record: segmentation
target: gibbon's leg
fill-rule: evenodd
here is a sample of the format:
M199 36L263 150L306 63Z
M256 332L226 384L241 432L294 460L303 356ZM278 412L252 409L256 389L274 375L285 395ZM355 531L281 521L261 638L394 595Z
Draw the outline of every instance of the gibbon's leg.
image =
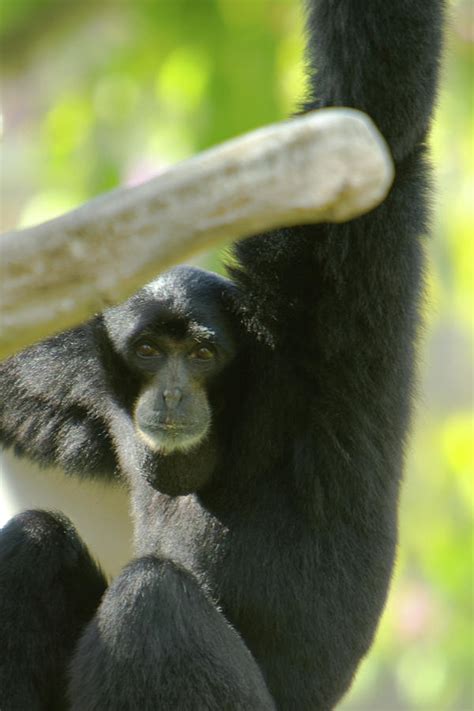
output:
M4 711L59 711L66 708L67 668L76 642L83 628L94 613L106 588L105 577L93 561L69 520L60 514L37 510L32 510L16 515L0 530L0 708Z
M207 596L194 576L171 561L149 556L132 561L114 581L106 593L97 613L89 624L77 648L73 662L70 695L72 711L137 711L177 711L269 711L275 709L259 668L242 640Z

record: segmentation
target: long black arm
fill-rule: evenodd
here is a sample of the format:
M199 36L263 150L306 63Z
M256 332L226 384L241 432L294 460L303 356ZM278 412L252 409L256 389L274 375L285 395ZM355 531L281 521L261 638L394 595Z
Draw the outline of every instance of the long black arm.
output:
M436 90L442 33L443 1L439 0L309 0L308 5L308 56L310 72L309 93L304 110L330 106L348 106L367 112L373 119L387 141L395 161L397 173L391 196L384 204L364 218L352 221L349 225L314 226L309 228L285 230L244 240L236 244L235 251L242 270L237 276L238 281L251 291L250 312L255 314L252 328L277 335L279 327L287 328L287 316L292 322L300 307L306 310L309 302L315 305L308 317L326 322L321 294L329 289L336 295L356 282L355 293L372 305L374 294L368 294L368 287L377 287L376 299L383 302L386 292L400 291L396 282L406 273L407 250L425 229L425 197L426 170L423 159L423 145L429 126ZM344 327L353 325L353 316L367 310L359 300L351 303L343 292L339 301L344 303L344 314L337 314L338 324L343 318ZM375 266L382 277L374 284L365 284L364 275L376 272ZM412 302L412 293L407 293L401 303Z
M309 44L307 52L310 69L309 98L305 109L327 106L350 106L364 111L370 115L387 141L396 162L400 164L425 138L429 126L437 88L438 68L442 39L443 13L443 0L338 0L311 0L308 4L308 24Z
M396 178L390 194L383 204L365 216L345 224L307 226L249 238L234 246L240 268L232 272L244 295L249 328L271 344L277 343L306 380L306 391L315 393L318 401L317 430L326 446L337 446L347 461L360 454L359 443L354 442L351 432L365 433L373 446L381 443L398 454L407 421L412 378L413 342L416 329L423 260L421 238L426 230L428 173L424 145L435 97L442 32L443 1L437 0L311 0L308 9L310 84L306 109L336 105L348 106L363 110L371 116L387 140L396 164Z

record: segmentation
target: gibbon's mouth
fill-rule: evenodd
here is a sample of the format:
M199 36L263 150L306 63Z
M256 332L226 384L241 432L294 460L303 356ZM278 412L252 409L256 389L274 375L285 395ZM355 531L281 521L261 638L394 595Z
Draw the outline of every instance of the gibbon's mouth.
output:
M142 423L138 426L138 433L148 446L155 450L164 453L170 452L178 450L185 451L193 448L202 441L208 432L209 426L202 426L202 423L164 422L156 421L151 425L146 425Z
M194 428L192 423L177 421L165 421L155 420L152 422L136 422L136 426L145 433L149 434L151 436L156 433L165 432L183 432L187 430L193 430Z
M141 425L139 429L142 435L153 440L161 440L164 438L180 438L185 437L188 435L194 435L197 428L190 423L184 424L185 423L170 422L168 423L156 422L151 426L145 426Z
M164 422L160 422L155 425L155 429L169 431L183 431L191 428L188 424L171 422L169 423Z

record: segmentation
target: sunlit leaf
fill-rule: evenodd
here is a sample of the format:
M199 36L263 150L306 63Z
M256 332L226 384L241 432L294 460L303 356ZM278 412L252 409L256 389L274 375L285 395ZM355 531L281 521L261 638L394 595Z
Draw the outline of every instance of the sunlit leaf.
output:
M208 78L209 68L208 58L202 50L188 46L184 46L176 49L169 55L159 70L156 85L156 92L160 102L180 110L190 110L195 108L202 99Z

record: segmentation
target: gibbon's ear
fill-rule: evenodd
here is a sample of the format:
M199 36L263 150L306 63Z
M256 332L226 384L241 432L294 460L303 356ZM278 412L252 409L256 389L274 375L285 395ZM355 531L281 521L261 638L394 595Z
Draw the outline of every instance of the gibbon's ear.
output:
M76 328L66 331L35 345L0 363L0 443L5 447L11 447L18 456L30 458L43 466L56 465L64 469L66 473L111 478L117 467L112 441L107 428L104 414L112 396L112 391L104 364L107 358L119 359L113 354L100 316Z

